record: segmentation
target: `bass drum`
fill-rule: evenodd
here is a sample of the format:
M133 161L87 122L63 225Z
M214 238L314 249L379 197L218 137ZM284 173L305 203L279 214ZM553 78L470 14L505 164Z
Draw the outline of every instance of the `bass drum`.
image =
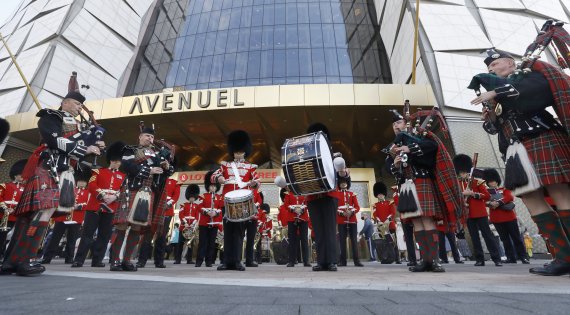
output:
M278 242L274 240L271 244L271 250L273 253L273 257L276 264L280 265L284 265L288 263L288 248L289 244L287 240L283 238L283 240Z

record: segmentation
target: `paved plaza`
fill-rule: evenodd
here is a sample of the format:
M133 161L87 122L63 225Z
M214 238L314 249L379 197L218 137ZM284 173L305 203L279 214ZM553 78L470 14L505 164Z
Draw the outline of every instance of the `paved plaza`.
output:
M108 268L98 269L87 267L73 269L59 261L53 261L43 276L27 277L7 276L0 278L5 289L0 291L2 305L1 314L29 314L33 312L55 313L94 314L107 313L118 314L372 314L565 314L570 308L570 277L542 277L528 274L528 265L515 265L475 267L470 262L464 265L446 264L447 274L424 273L410 273L404 265L382 265L378 263L367 263L364 268L349 267L339 268L339 272L313 272L308 268L298 266L293 268L272 264L264 264L257 268L249 268L244 272L230 271L220 272L207 267L196 268L192 265L173 265L169 260L167 269L145 268L135 272L109 272ZM531 266L538 266L546 261L533 260Z

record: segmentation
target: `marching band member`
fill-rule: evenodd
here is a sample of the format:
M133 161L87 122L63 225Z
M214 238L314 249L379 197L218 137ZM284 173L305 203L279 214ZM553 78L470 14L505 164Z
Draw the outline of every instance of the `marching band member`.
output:
M79 93L72 91L67 94L61 104L61 110L43 109L35 116L39 117L38 125L42 145L32 154L24 170L23 177L27 182L22 198L15 211L17 218L13 240L14 247L9 256L5 258L2 267L2 274L9 274L15 272L19 275L41 274L46 268L30 260L36 256L43 237L48 227L49 221L53 213L58 209L66 211L70 211L75 200L73 195L74 189L72 170L86 155L100 155L101 148L105 146L102 141L98 141L93 145L86 146L82 144L82 136L80 124L75 118L80 113L85 97Z
M269 216L270 210L270 206L266 203L262 203L260 209L258 213L258 220L259 224L258 228L258 232L260 236L258 241L256 245L256 260L258 264L262 264L262 243L265 238L271 239L271 231L273 227L273 223L271 217Z
M491 197L487 204L490 210L490 221L495 227L503 244L507 258L507 263L517 263L517 255L523 264L529 264L529 262L521 234L518 225L517 217L515 209L514 198L510 190L500 186L501 184L501 177L496 169L484 169L483 179L487 182L488 187L488 191Z
M72 267L82 267L89 251L91 249L92 257L91 267L105 267L103 261L108 243L111 237L113 225L112 224L114 213L119 206L118 198L120 189L126 177L124 173L119 170L122 158L122 152L125 145L123 142L115 142L108 147L106 157L109 168L92 169L92 175L89 181L88 187L91 197L85 208L85 217L82 229L80 242L73 262ZM95 231L97 231L97 237L95 241L93 239Z
M496 123L500 153L507 155L505 186L512 189L514 194L521 198L529 210L533 220L537 225L540 233L549 239L556 252L556 257L548 266L531 268L530 273L542 275L562 275L570 273L570 242L569 238L570 214L570 118L570 105L570 78L559 69L545 62L535 61L531 67L531 72L513 78L509 83L483 93L470 102L475 105L485 102L501 103L500 113L495 109L498 119ZM505 79L516 72L516 64L514 58L507 53L490 48L484 61L490 73L501 79ZM555 211L544 201L545 193L552 197L559 211ZM545 109L552 106L559 117L561 124Z
M277 221L279 226L283 227L288 226L289 218L290 213L291 213L285 204L285 198L289 192L288 192L286 188L281 188L280 191L280 198L282 203L279 207L278 210Z
M153 147L154 137L154 128L146 127L141 129L139 136L139 143L135 146L126 146L123 151L121 168L127 176L121 190L119 207L115 213L113 220L115 231L112 236L111 259L110 271L137 271L137 267L130 261L140 240L141 229L149 225L152 218L154 199L157 187L157 179L161 176L169 177L173 172L173 168L168 161L162 161ZM119 260L121 248L126 241L122 262ZM130 227L128 235L125 242L126 230Z
M337 189L334 194L338 201L337 221L340 246L340 258L338 266L347 266L347 246L346 244L347 238L350 240L354 265L358 267L363 267L363 265L360 261L358 255L357 232L357 217L356 215L360 210L356 194L349 190L350 188L350 182L344 178L339 178Z
M473 166L473 162L469 156L462 154L458 154L453 160L456 172L459 176L459 182L463 191L463 194L467 201L469 212L467 220L467 226L473 243L474 251L474 256L476 261L475 266L485 266L483 249L479 235L479 230L485 241L488 250L492 259L496 266L502 266L498 245L490 229L486 204L490 197L484 181L477 178L470 179L470 172ZM468 187L470 181L472 186Z
M254 202L257 212L254 216L250 217L245 223L246 236L245 259L245 267L258 267L258 264L254 260L254 244L256 235L258 232L258 228L260 224L259 216L264 211L260 208L263 203L263 194L257 189L253 189Z
M452 211L462 211L464 207L460 193L457 180L453 173L453 167L450 156L442 142L429 129L423 137L415 137L409 133L406 119L399 113L393 110L393 129L396 136L395 143L389 148L390 154L386 160L386 166L396 178L398 183L401 187L398 203L398 211L406 218L412 219L415 232L415 237L420 246L420 251L422 255L422 262L408 269L412 272L423 272L427 271L442 272L446 270L438 263L438 237L435 222L439 220L448 218L448 213ZM441 193L442 198L433 198ZM451 225L456 222L446 222Z
M201 196L202 203L199 224L199 237L198 254L195 266L200 267L205 259L206 267L212 267L215 261L216 249L216 239L219 225L222 225L222 209L224 205L224 201L221 195L216 193L220 190L221 186L218 182L211 182L211 177L215 171L210 171L205 175L204 182L204 187L208 191Z
M228 136L228 140L227 144L229 153L234 160L230 162L223 161L219 169L215 171L211 178L212 182L217 182L223 185L222 194L225 198L226 193L239 189L249 189L256 190L260 185L259 179L256 171L258 166L245 160L251 154L252 148L251 140L248 133L242 130L232 131ZM241 222L233 222L224 218L223 224L224 236L224 262L218 266L218 270L235 270L244 271L245 267L241 263L241 253L243 246L243 241L245 228L245 223Z
M416 243L414 239L414 227L411 219L406 219L402 217L402 214L399 214L403 235L404 237L406 250L408 263L407 264L408 267L415 266L417 265L416 248ZM391 189L393 194L392 199L394 203L394 207L397 208L399 199L398 185L391 186Z
M287 216L288 220L287 227L288 225L289 253L289 261L286 267L294 267L297 260L298 247L301 246L301 251L304 267L311 267L309 258L308 235L308 225L309 217L306 202L306 197L294 195L291 191L285 194L284 201L284 209L289 212Z
M378 200L378 202L373 205L372 217L375 223L384 222L389 221L389 233L395 235L396 231L396 209L394 205L394 201L390 201L386 200L387 190L386 185L382 182L377 182L373 187L373 191ZM397 246L397 242L398 241L394 240L394 246L395 260L397 264L401 264L400 259L399 251Z
M13 164L10 170L9 175L13 182L11 182L0 184L0 222L6 222L6 226L0 226L0 260L3 259L6 245L6 240L9 230L13 228L16 220L14 213L14 210L19 202L23 193L25 184L22 177L22 173L26 164L27 160L23 159L18 161Z
M338 202L335 190L327 193L323 193L307 196L307 204L315 238L317 258L317 265L313 266L313 271L337 271L338 254L336 236L336 216L338 208ZM349 169L345 167L343 158L338 158L334 161L341 161L337 170L335 165L337 181L343 178L346 182L350 182L350 178ZM324 124L318 123L314 123L308 127L307 132L308 134L322 131L330 141L332 141L328 129Z
M50 264L57 251L60 242L64 234L66 233L65 264L72 264L75 252L75 247L85 215L85 206L89 203L90 195L87 184L91 175L91 169L86 169L75 173L76 181L76 189L75 193L76 199L74 210L66 216L64 215L57 216L54 220L54 226L51 238L47 245L47 249L44 254L41 264Z
M193 252L193 242L187 243L190 240L185 237L183 232L186 231L193 235L195 228L202 216L200 215L202 199L199 199L200 193L200 189L198 185L194 184L190 184L186 189L185 196L188 201L183 204L179 213L180 225L179 229L180 231L178 247L177 247L175 255L175 260L174 264L180 264L184 247L188 245L186 260L187 264L193 264L192 258Z

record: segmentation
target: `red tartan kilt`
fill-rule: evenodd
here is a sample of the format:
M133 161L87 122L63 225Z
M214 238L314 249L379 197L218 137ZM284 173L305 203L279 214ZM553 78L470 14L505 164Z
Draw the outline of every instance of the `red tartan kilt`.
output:
M15 215L18 216L24 215L31 212L36 212L42 210L56 208L58 207L59 195L59 187L53 178L49 174L48 170L38 166L35 170L33 175L27 182L21 198L15 210ZM42 190L42 185L46 186Z
M159 203L152 215L152 227L154 231L158 227L164 225L164 221L165 215L169 207L167 204L167 196L165 192L164 192L160 195L161 197ZM154 193L153 195L153 201L154 199Z
M129 224L128 220L129 212L136 195L138 191L129 191L128 202L126 202L124 193L121 193L121 197L120 204L118 208L115 212L112 225ZM151 193L150 211L148 220L150 221L152 217L152 209L153 193Z
M559 131L555 130L551 130L541 133L538 137L525 140L522 142L528 152L529 157L532 162L537 175L543 185L547 185L559 183L570 183L570 137Z
M418 178L414 180L422 212L421 216L426 217L433 217L439 219L443 217L442 213L442 209L438 202L439 196L437 196L438 191L435 187L435 184L433 180L429 178Z

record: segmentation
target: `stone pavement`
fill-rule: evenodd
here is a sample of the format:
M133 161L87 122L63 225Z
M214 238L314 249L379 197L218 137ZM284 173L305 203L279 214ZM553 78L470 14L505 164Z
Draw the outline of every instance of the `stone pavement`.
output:
M442 274L426 273L410 273L404 265L382 265L378 263L367 263L364 268L349 267L339 268L339 272L313 272L304 267L289 268L272 264L264 264L257 268L249 268L244 272L230 271L220 272L212 268L196 268L192 265L173 265L169 261L166 269L157 269L152 265L137 272L111 272L106 268L73 268L56 261L48 266L45 274L37 277L25 277L7 276L1 277L0 314L28 314L32 312L96 314L104 313L139 314L318 314L391 314L395 313L436 314L552 314L568 313L570 307L570 276L548 277L535 276L528 273L529 265L515 265L475 267L469 263L462 265L446 264L447 272ZM533 267L545 262L533 260Z

